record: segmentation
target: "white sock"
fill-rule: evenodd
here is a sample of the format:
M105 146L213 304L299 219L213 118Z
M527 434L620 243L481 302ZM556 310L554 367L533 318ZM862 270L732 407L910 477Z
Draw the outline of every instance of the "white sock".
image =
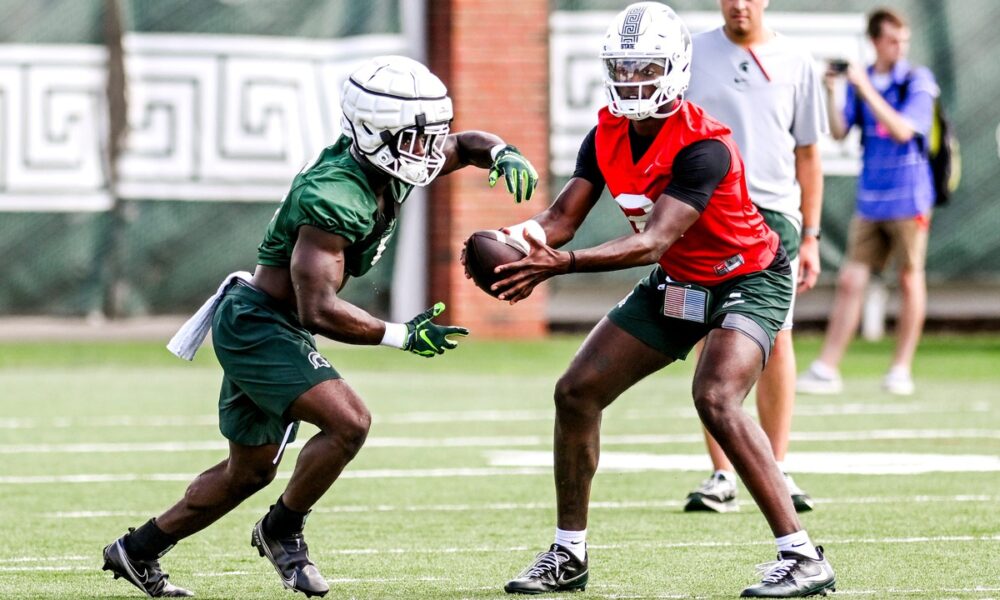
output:
M719 476L729 481L735 481L736 477L735 471L730 470L726 470L718 469L714 471L713 476Z
M555 543L569 551L577 558L582 561L586 559L586 538L587 530L575 531L569 531L556 528L555 539Z
M776 538L776 544L779 552L793 552L815 559L820 559L816 549L805 530L800 530L791 534Z

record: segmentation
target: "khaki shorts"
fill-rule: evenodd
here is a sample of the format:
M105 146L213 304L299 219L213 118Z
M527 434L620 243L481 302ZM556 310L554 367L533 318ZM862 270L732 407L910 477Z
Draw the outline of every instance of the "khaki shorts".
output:
M922 271L925 265L930 220L928 216L922 215L913 218L878 221L867 220L855 215L850 223L847 248L847 256L848 260L864 264L874 271L879 272L885 268L890 258L894 257L899 270Z

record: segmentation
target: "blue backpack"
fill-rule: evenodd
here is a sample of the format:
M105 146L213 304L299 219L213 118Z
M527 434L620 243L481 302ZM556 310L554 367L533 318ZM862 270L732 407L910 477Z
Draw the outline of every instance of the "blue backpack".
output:
M929 161L932 172L934 188L936 193L935 206L941 206L949 203L953 192L958 188L961 177L961 166L960 147L950 122L944 111L940 97L934 99L932 126L928 137L918 136L918 143ZM912 70L901 85L899 95L901 105L907 99L912 78Z

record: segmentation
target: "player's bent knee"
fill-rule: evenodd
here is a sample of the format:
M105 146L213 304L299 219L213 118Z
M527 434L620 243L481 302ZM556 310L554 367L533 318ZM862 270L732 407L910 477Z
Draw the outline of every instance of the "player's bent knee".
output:
M367 409L363 409L352 416L352 418L346 421L340 431L339 434L343 446L350 456L354 456L359 452L365 441L370 430L371 422L371 414Z
M589 416L600 412L597 401L587 394L587 386L581 383L579 378L566 374L556 384L554 395L554 401L558 413L563 416Z
M700 389L695 388L694 399L695 407L702 421L707 425L718 424L732 418L742 410L739 402L734 399L734 395L728 392L721 386L704 386Z
M363 405L339 412L317 424L326 438L340 450L351 458L358 453L366 440L371 424L371 414Z
M276 476L277 470L276 466L269 464L246 468L230 469L230 482L233 487L243 491L248 494L256 492L270 484Z

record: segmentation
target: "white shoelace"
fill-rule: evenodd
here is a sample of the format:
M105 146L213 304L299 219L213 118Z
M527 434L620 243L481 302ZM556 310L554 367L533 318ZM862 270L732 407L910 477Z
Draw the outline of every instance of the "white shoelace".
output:
M758 574L763 575L762 580L763 583L777 583L788 574L792 567L797 564L797 560L780 560L758 564L756 567Z
M568 554L555 551L546 551L538 555L535 562L522 574L522 577L536 577L550 569L554 569L558 572L560 565L569 560Z

